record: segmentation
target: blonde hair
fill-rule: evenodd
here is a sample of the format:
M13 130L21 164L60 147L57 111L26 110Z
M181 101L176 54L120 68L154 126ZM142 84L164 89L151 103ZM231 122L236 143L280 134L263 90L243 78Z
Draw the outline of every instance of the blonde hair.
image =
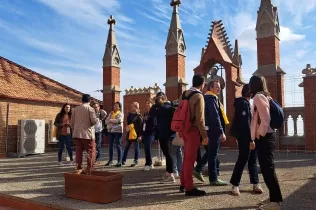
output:
M132 102L131 105L136 107L137 108L137 112L141 111L140 110L140 106L138 102Z

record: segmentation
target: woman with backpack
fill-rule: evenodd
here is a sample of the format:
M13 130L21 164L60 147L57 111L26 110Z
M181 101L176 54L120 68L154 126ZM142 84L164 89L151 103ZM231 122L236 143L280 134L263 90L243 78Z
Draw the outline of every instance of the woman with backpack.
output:
M155 99L155 104L152 108L150 112L150 116L154 118L154 121L158 121L156 123L156 130L160 145L162 151L166 159L166 172L164 176L163 177L163 181L169 182L175 182L175 178L173 173L174 169L174 163L171 151L172 145L172 139L175 137L176 133L171 130L171 123L173 115L175 108L171 106L170 102L167 101L167 98L164 93L160 92L162 93L157 94L156 98Z
M252 110L253 116L251 122L251 136L250 149L257 149L258 157L260 166L264 180L269 190L270 198L270 203L266 205L260 207L260 209L273 209L275 210L280 209L280 204L283 200L278 180L276 175L275 168L274 158L275 142L275 130L270 127L276 122L272 121L272 113L273 110L271 105L275 104L268 91L265 78L260 75L256 75L251 77L249 85L253 100L253 106ZM273 119L274 121L279 119Z
M126 134L127 132L126 138L127 142L124 151L124 153L122 161L122 165L124 166L126 161L129 150L130 147L133 142L135 150L134 148L135 153L134 157L134 161L131 165L131 167L133 167L138 166L139 148L139 143L142 139L142 130L143 120L141 115L139 112L139 103L134 101L131 105L131 111L128 115L127 117Z

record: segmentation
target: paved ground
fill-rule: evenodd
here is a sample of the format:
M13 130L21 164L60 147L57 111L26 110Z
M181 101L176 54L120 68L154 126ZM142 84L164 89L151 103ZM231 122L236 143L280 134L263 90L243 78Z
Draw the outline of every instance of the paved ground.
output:
M188 198L178 192L179 181L175 184L164 184L160 182L161 175L164 171L163 167L157 168L149 172L144 172L142 167L132 168L126 167L118 170L124 173L123 188L123 200L105 205L96 204L75 200L69 199L64 196L64 184L63 173L73 171L74 167L66 166L61 167L56 164L56 158L57 154L50 153L47 154L17 159L0 159L0 192L3 193L46 203L55 204L74 209L186 209L215 209L219 210L242 209L256 209L257 203L261 200L267 199L268 195L265 185L262 182L265 192L263 195L255 195L251 193L247 171L244 172L241 189L243 195L236 197L230 195L230 186L224 187L212 187L207 184L198 184L199 187L207 191L207 196L199 198ZM284 201L282 209L291 210L316 210L316 179L311 179L316 171L316 154L276 153L277 171L284 197ZM229 181L237 153L229 151L222 151L220 155L221 165L221 179ZM114 168L104 168L102 167L97 170L107 170L114 171L118 169ZM261 175L259 180L263 182Z

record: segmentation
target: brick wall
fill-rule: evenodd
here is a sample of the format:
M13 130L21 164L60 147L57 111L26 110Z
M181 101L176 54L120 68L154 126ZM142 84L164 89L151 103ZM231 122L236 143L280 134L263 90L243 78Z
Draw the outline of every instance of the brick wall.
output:
M306 143L306 150L311 151L315 151L316 147L316 85L315 87L316 81L316 76L311 76L309 77L304 77L304 99L305 103L304 112L304 124Z
M273 37L269 37L261 38L257 39L257 50L258 62L258 66L271 64L275 64L280 65L280 58L279 41L277 37L271 36Z
M166 79L168 82L168 78L176 77L177 78L185 78L185 56L176 54L178 55L174 55L168 56L166 58ZM185 86L176 84L177 85L171 86L167 86L166 89L166 94L168 98L170 101L177 100L185 89L186 88Z
M120 68L116 67L104 67L103 70L103 85L115 85L120 86Z
M120 87L120 68L116 67L104 67L103 70L103 89L105 89L105 87L110 87L115 86ZM120 101L120 93L118 92L104 92L103 95L103 109L108 112L112 110L115 102Z
M45 146L47 151L57 147L57 145L48 145L48 125L50 121L55 119L56 115L60 110L63 104L55 104L44 102L38 102L24 101L8 99L1 99L0 102L0 154L5 154L5 144L6 126L6 122L7 104L10 103L9 123L8 144L8 153L16 153L17 142L18 136L18 131L17 127L18 123L18 120L27 119L44 119L46 124Z

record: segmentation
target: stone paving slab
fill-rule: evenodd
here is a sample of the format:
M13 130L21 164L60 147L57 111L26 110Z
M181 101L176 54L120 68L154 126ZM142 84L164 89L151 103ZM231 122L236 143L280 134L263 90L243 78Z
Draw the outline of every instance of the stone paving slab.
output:
M188 198L178 192L179 180L175 183L164 183L160 182L161 176L164 172L164 167L156 167L153 171L143 172L144 158L140 159L140 166L135 168L125 167L120 169L112 167L98 167L97 170L121 171L124 175L123 184L123 196L122 200L109 204L97 204L76 200L66 198L64 194L64 181L63 174L74 170L74 166L57 166L56 159L57 154L51 153L47 154L32 156L24 158L6 159L0 159L0 193L6 194L49 204L53 204L72 209L141 209L215 209L219 210L242 209L256 209L258 201L268 199L268 191L260 174L260 180L265 191L264 195L256 195L251 193L251 185L249 184L249 178L246 169L244 172L241 189L241 196L235 197L230 194L231 187L212 187L205 183L199 183L196 179L195 182L199 187L207 192L207 196L196 198ZM276 156L278 178L280 182L284 199L282 209L291 210L297 210L302 209L311 210L316 209L316 179L312 179L316 170L316 158L315 154L294 153L277 153ZM228 151L222 151L220 155L221 165L221 179L229 181L237 154L236 152ZM133 162L130 158L127 164ZM133 152L131 149L130 153L132 156ZM104 153L103 157L108 156Z

